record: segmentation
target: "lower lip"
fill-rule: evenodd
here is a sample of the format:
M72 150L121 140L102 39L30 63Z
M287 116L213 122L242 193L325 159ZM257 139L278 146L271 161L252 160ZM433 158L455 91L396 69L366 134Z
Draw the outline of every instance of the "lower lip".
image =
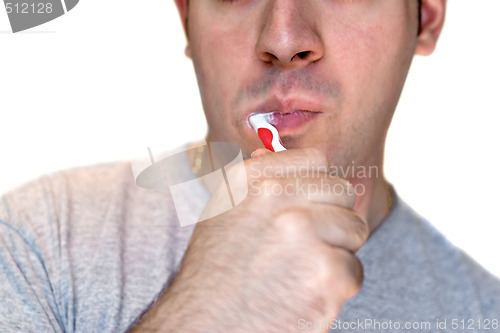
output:
M270 117L270 123L275 127L276 127L280 135L285 135L290 132L295 131L301 128L307 124L312 121L321 113L317 112L300 111L298 110L291 113L283 114L277 112L272 114Z

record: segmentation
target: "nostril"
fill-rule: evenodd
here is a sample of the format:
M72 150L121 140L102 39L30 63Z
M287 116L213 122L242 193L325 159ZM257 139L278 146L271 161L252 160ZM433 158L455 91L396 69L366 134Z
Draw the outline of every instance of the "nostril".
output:
M295 57L297 57L301 59L303 59L307 57L310 53L310 51L302 51L304 52L300 52L295 55L292 59L293 61Z
M271 63L277 60L279 60L274 54L267 52L265 52L261 54L260 57L263 61Z

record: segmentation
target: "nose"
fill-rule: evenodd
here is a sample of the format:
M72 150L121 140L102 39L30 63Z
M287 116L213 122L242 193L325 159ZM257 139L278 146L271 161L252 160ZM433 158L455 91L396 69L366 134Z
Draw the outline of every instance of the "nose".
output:
M257 57L263 62L284 68L299 68L304 67L311 63L316 62L322 58L324 54L324 45L316 24L315 13L314 8L308 8L314 6L314 2L301 0L271 0L268 4L263 19L264 20L256 46Z

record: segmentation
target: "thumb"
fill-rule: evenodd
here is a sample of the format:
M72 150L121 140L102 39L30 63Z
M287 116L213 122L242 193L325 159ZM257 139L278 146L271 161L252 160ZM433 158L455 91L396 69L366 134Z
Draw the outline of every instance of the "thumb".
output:
M252 152L251 157L253 158L263 156L267 154L272 153L270 150L264 148L260 148Z

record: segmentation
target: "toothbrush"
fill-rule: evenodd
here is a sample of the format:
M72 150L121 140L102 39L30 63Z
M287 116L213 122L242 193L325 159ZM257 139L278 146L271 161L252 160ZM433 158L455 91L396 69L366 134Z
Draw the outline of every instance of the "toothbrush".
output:
M277 129L269 123L269 114L253 114L249 119L251 125L258 135L265 147L266 148L274 152L283 151L287 149L282 145Z

